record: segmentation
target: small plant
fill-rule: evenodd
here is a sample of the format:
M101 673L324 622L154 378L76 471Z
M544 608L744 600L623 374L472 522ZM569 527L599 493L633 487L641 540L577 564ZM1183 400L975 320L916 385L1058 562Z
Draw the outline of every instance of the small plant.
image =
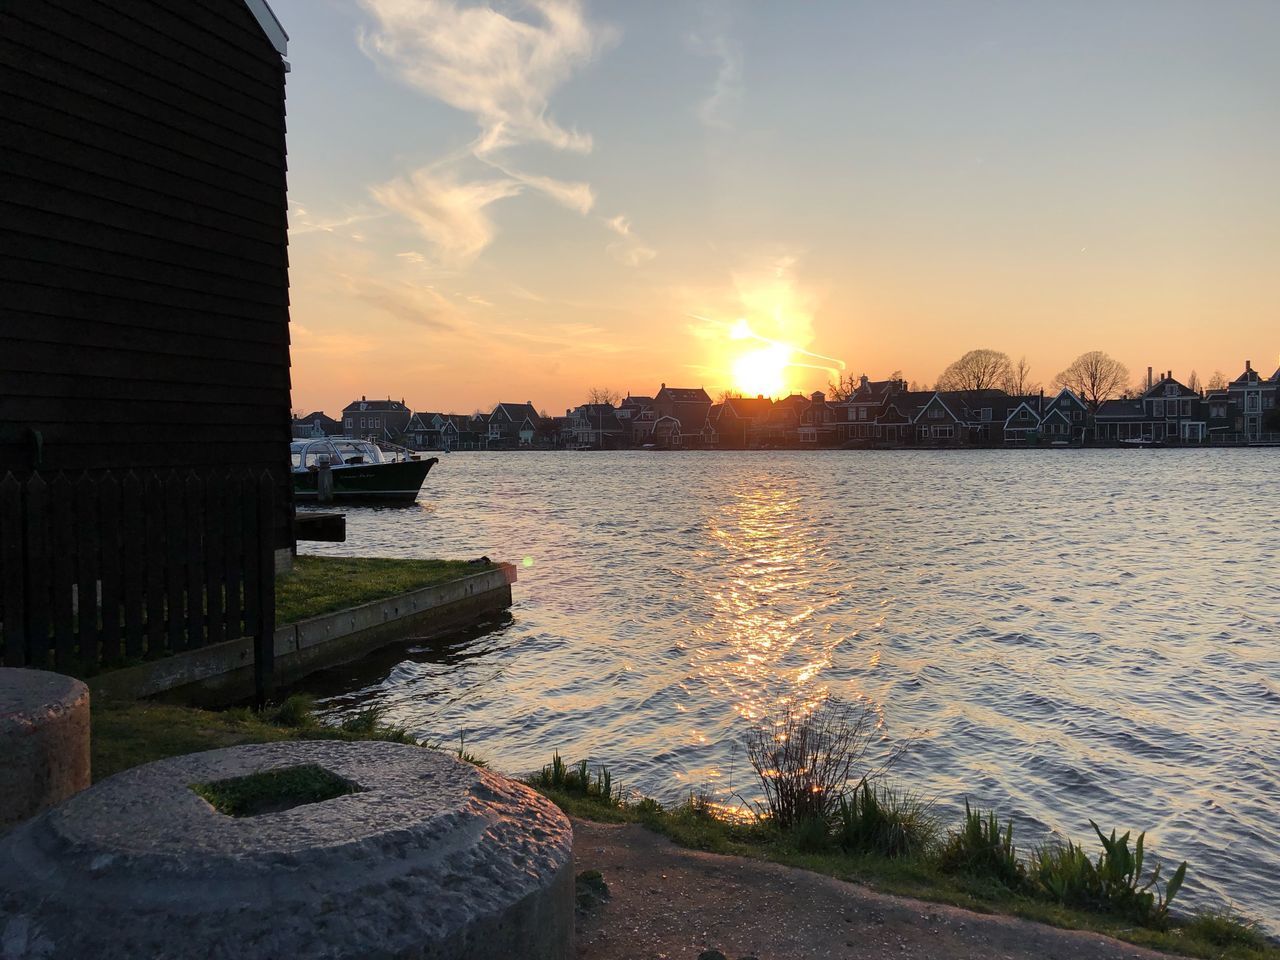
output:
M651 797L645 796L636 801L632 808L636 813L642 817L649 818L655 818L661 815L664 811L663 805L658 801Z
M848 796L839 798L836 814L836 838L839 845L846 853L862 855L868 854L891 858L919 855L931 847L936 837L938 828L931 803L909 793L900 793L888 787L876 786L864 779Z
M1025 867L1018 859L1013 839L1013 824L1011 819L1005 822L1003 829L995 811L972 810L966 797L964 822L960 831L951 833L940 855L939 868L948 873L959 873L996 880L1010 890L1016 890L1024 886L1026 877Z
M869 775L859 769L873 741L876 728L876 715L868 704L854 705L829 697L812 710L787 702L778 715L751 728L747 737L746 750L749 763L759 776L765 797L764 808L780 829L785 831L808 819L829 820L851 783L866 779Z
M1063 845L1052 845L1038 849L1032 861L1031 878L1042 891L1065 905L1101 910L1129 917L1146 926L1164 928L1168 921L1168 908L1183 884L1187 867L1185 860L1175 871L1162 891L1159 886L1162 866L1158 864L1143 882L1145 832L1139 835L1131 851L1129 847L1131 832L1118 837L1114 829L1108 838L1092 819L1090 824L1104 847L1096 862L1091 861L1081 848L1068 841Z
M314 698L306 694L293 694L269 712L269 720L280 727L299 728L309 726L315 722L314 713Z
M599 802L608 806L617 806L621 804L620 792L615 790L610 771L600 764L594 781L590 774L588 761L584 759L574 766L567 766L556 751L551 762L529 780L530 785L542 789L553 790Z
M465 734L459 734L459 744L456 754L457 758L480 768L488 768L488 761L465 749Z
M361 737L405 744L416 745L417 741L404 727L385 722L385 707L373 705L363 708L340 722L339 729L346 733Z
M280 812L299 806L319 802L362 791L359 786L316 764L305 764L204 783L191 784L190 788L222 814L238 818Z
M827 851L831 845L830 829L827 820L815 817L811 817L798 821L788 832L788 838L798 852L803 853L821 853Z
M1266 939L1253 923L1247 922L1236 916L1226 909L1219 910L1203 910L1196 913L1182 928L1183 934L1194 939L1205 941L1222 948L1240 947L1257 950L1263 949L1267 944Z

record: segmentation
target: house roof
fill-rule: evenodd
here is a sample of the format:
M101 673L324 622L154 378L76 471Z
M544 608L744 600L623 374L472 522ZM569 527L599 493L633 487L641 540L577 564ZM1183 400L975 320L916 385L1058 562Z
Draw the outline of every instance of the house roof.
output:
M331 422L337 422L334 418L330 418L322 411L317 410L294 418L297 422L312 422L317 419L327 420Z
M652 405L653 401L653 397L641 396L629 396L620 403L620 408L638 408L642 409Z
M1095 419L1107 420L1145 418L1146 415L1140 400L1112 399L1103 402L1096 411Z
M1149 398L1161 399L1169 396L1165 391L1166 384L1178 387L1178 392L1172 396L1190 398L1198 398L1200 395L1173 378L1166 376L1156 382L1142 394L1142 398Z
M536 426L540 418L532 403L527 401L522 403L499 402L489 417L490 422L501 412L503 417L514 423L521 423L526 419Z
M711 398L703 388L687 388L667 387L664 383L656 397L663 397L674 402L704 402L710 404Z
M726 412L730 412L739 419L762 419L767 418L774 402L768 398L757 397L753 398L741 397L729 397L721 405L720 415L724 416Z
M282 25L270 7L266 0L244 0L246 6L253 15L271 44L282 57L287 55L287 43L289 38Z
M389 412L408 413L408 407L401 401L396 401L389 399L380 399L368 400L362 396L361 400L354 401L343 408L343 412Z

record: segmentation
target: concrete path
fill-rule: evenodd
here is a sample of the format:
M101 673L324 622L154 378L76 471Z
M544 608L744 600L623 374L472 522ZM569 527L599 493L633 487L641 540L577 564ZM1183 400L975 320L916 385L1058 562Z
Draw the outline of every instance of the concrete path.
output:
M575 873L594 868L602 873L612 899L584 913L580 910L577 925L577 954L580 960L696 960L704 950L718 950L729 960L756 958L760 960L881 960L885 958L963 960L1152 960L1166 956L1091 933L1067 931L1016 919L978 914L956 908L875 893L866 887L779 865L682 849L659 835L635 825L606 825L574 820Z

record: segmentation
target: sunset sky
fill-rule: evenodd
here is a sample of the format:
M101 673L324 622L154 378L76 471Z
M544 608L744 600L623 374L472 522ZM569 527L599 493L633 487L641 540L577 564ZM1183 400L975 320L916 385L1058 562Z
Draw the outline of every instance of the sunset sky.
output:
M932 383L945 365L973 346L1024 356L1045 385L1079 352L1102 348L1127 364L1135 382L1146 367L1236 375L1247 358L1269 375L1280 351L1280 204L1280 5L1273 2L724 2L456 3L449 0L271 0L290 37L288 90L294 410L336 413L355 396L402 396L416 409L464 411L525 399L554 414L583 401L592 385L650 395L660 384L779 391L821 389L837 370Z

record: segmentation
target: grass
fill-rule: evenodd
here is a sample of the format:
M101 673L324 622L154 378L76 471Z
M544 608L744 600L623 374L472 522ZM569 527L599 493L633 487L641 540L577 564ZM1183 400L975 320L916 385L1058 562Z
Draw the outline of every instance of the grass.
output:
M294 569L276 579L276 623L286 624L459 578L488 569L492 566L466 562L428 559L356 558L319 556L297 556L294 562Z
M305 764L204 783L190 784L191 789L221 813L234 817L249 817L291 809L298 806L325 801L361 791L357 785L316 764Z
M1130 915L1103 908L1089 909L1035 893L1008 864L1016 859L1011 827L993 813L969 810L959 832L937 837L938 823L927 803L883 786L858 785L856 805L847 809L854 826L847 826L843 811L829 823L803 817L784 830L766 814L732 818L707 798L691 794L683 803L668 807L651 798L628 799L615 789L606 795L598 786L609 778L607 768L597 765L591 777L582 776L583 764L565 764L558 756L526 781L573 817L601 822L641 824L688 848L779 863L863 884L882 892L952 905L984 913L1006 914L1067 929L1092 931L1156 950L1216 960L1280 960L1280 949L1247 923L1226 912L1202 912L1189 917L1166 917L1162 926L1142 926ZM913 843L885 842L882 838L917 829ZM950 860L942 855L951 846ZM999 866L985 866L993 858Z
M413 744L417 741L402 728L385 723L376 711L363 711L336 727L321 723L313 714L310 697L296 695L261 712L246 708L214 711L146 702L110 703L92 708L91 765L94 780L100 780L119 771L159 759L240 744L322 739L351 741L376 740Z

